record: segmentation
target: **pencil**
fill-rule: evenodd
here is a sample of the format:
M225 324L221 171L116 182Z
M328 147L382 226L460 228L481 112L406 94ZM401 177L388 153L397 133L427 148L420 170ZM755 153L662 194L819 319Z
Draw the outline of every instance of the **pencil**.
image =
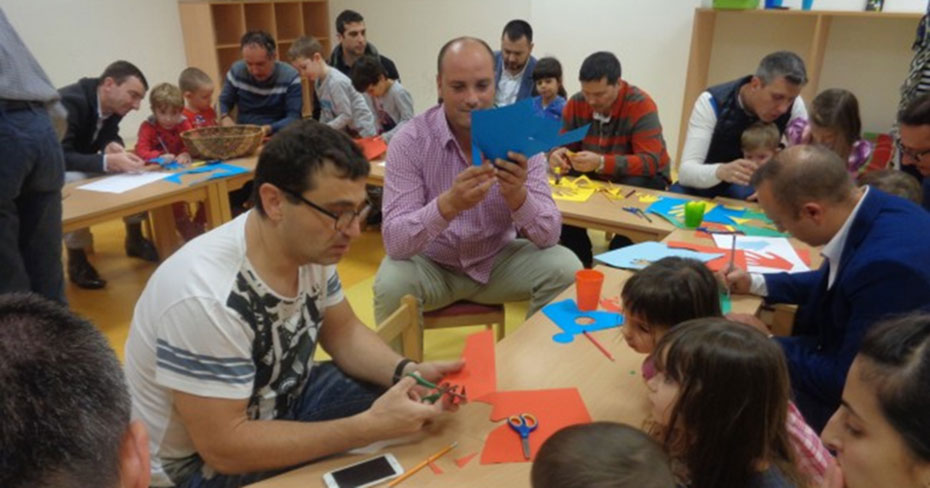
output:
M612 361L616 361L615 360L614 356L608 351L587 331L583 331L583 333L606 357Z
M388 488L395 486L408 478L429 464L447 453L457 446L457 441L456 441L430 456L428 458L389 483Z
M726 273L728 273L732 271L734 267L735 258L736 238L736 234L732 234L732 242L731 247L730 258ZM726 288L727 288L727 297L730 298L731 294L729 283Z
M635 194L636 190L635 189L631 189L629 193L624 196L625 199L627 199L631 197L631 196Z

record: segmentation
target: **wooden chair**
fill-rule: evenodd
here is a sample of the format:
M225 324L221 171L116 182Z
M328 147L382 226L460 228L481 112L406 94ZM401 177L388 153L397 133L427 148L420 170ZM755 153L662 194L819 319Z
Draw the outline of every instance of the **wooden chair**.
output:
M418 300L411 295L407 295L402 298L400 307L395 311L375 329L376 334L388 344L397 338L401 338L401 354L420 363L423 357L423 340L419 325L420 315Z
M505 337L505 309L503 304L486 305L468 301L459 301L443 308L423 313L424 330L476 325L485 325L488 330L493 329L494 323L498 325L496 333L496 340L499 341Z

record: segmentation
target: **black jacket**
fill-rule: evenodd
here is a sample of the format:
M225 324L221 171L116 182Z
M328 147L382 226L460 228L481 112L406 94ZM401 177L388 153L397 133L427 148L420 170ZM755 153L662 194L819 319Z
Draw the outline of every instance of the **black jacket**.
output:
M66 133L62 143L67 171L76 171L100 173L104 171L102 153L107 144L115 141L122 145L123 142L118 133L122 116L114 114L105 120L95 138L94 134L98 119L97 78L83 78L77 82L59 89L63 104L68 112Z
M396 67L392 60L380 54L377 50L371 43L367 43L365 53L367 55L376 56L385 70L388 78L395 80L401 80ZM330 61L330 65L336 68L347 76L350 76L351 68L345 63L343 50L342 50L341 43L336 45L331 54Z

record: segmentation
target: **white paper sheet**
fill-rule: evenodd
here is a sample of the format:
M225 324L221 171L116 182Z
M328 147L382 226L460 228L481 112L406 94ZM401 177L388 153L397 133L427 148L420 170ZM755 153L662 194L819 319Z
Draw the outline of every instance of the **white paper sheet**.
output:
M88 184L78 187L78 189L90 191L113 193L123 193L145 185L162 179L170 175L170 173L162 172L146 172L135 174L123 174L106 177Z
M798 272L806 271L810 269L802 260L787 238L779 237L736 236L736 248L746 252L748 271L757 273ZM780 258L790 263L793 267L789 270L776 267L769 267L758 264L759 260L774 259ZM732 244L733 235L712 234L717 247L729 250Z

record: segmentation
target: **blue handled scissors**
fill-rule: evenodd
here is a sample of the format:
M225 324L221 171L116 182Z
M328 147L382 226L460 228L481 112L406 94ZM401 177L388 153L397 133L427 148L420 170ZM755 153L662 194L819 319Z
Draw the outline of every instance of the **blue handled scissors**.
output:
M529 439L529 434L537 428L539 424L537 419L532 413L522 413L517 415L513 415L508 418L508 425L516 432L520 435L522 442L522 446L524 458L528 460L531 458Z
M623 207L623 210L645 219L652 224L652 221L650 217L648 217L644 211L638 207Z

